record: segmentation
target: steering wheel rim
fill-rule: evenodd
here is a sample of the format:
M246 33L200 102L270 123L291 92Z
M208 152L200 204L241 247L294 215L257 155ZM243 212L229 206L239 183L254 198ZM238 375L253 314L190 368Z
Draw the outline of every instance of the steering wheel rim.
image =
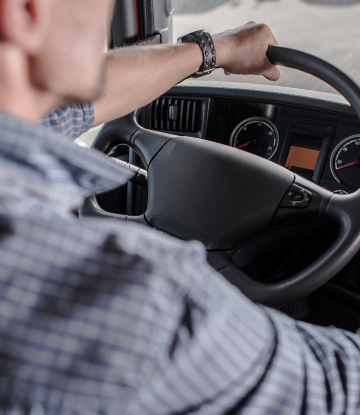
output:
M360 219L357 214L360 198L360 190L348 196L333 194L289 172L285 169L265 160L256 160L246 153L246 160L237 150L237 156L230 148L201 140L150 131L139 126L136 120L136 112L127 116L106 124L100 131L92 146L107 153L118 144L127 144L138 153L149 172L149 202L151 214L147 211L144 217L134 219L186 239L197 239L203 242L209 251L209 255L214 254L221 257L218 271L252 300L266 305L279 307L305 295L318 288L329 280L346 265L358 251L360 247ZM215 164L227 163L228 173L233 175L240 171L242 175L255 172L260 175L259 183L270 175L273 183L278 179L280 190L270 185L269 204L279 207L282 199L294 181L301 186L319 196L321 200L316 215L337 222L340 226L340 235L333 245L321 256L309 266L287 280L271 284L260 283L250 278L236 266L227 252L225 238L235 240L231 230L225 230L215 243L204 234L208 232L206 226L211 228L211 221L195 232L193 222L188 223L189 202L180 213L184 216L183 224L177 222L178 216L174 215L153 199L162 196L167 203L172 204L172 199L163 194L168 190L181 205L177 194L182 186L176 175L187 176L175 162L183 163L185 155L190 150L196 154L192 162L198 158L206 158L204 166L208 169ZM318 77L337 89L351 104L360 119L360 89L356 82L342 71L326 61L304 52L278 46L270 46L267 54L271 62L306 72ZM108 214L100 209L93 197L87 202L82 211L83 215L100 216L110 216L114 218L132 219L121 215ZM259 211L261 226L253 232L245 232L246 236L239 242L244 242L262 231L268 219L262 210ZM255 206L259 199L257 195L249 203ZM197 199L196 189L188 194ZM197 201L193 206L199 206L203 208L202 201ZM270 195L270 191L278 191L276 198ZM226 176L220 172L219 182ZM176 183L177 193L170 187ZM193 184L189 179L186 183L192 188ZM198 173L202 170L195 170L190 166L192 172ZM222 219L221 227L228 224ZM244 167L250 156L250 164ZM215 179L213 175L206 178ZM244 220L239 227L244 226ZM166 166L171 167L168 172ZM175 169L175 175L171 173ZM205 203L213 201L209 199ZM231 212L225 209L225 213Z

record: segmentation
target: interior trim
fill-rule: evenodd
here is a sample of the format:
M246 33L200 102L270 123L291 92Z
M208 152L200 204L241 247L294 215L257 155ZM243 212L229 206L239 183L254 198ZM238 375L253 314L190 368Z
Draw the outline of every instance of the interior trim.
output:
M168 91L164 96L175 96L190 95L202 97L237 98L260 101L273 104L285 104L318 109L325 111L357 117L354 110L343 96L329 93L270 85L262 85L243 83L195 80L186 80Z

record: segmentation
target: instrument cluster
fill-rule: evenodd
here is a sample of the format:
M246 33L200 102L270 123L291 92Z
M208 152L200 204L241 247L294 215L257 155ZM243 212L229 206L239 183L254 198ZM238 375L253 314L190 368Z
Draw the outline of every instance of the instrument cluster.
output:
M331 151L331 145L336 130L336 126L306 124L302 121L290 120L285 136L281 141L278 130L273 121L261 116L254 116L245 119L235 126L230 136L229 145L242 151L246 151L264 158L270 160L277 154L277 162L300 176L320 184L332 191L339 194L348 194L360 188L360 134L352 135L342 139ZM325 180L326 184L321 183L321 174L326 171L331 172L333 184L325 185L332 180ZM337 187L336 183L342 185Z

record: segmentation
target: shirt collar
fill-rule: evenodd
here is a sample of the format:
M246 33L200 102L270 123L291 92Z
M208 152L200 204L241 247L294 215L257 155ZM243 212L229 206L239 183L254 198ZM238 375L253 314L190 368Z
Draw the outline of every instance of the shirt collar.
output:
M61 203L62 207L71 210L75 208L74 204L81 204L84 198L95 193L101 193L123 185L133 176L133 172L116 164L104 154L94 149L85 149L74 144L71 140L45 129L39 125L30 123L0 112L0 168L4 174L0 174L0 198L11 193L7 179L11 174L13 184L19 183L23 187L27 182L28 191L33 192L41 199L57 203Z

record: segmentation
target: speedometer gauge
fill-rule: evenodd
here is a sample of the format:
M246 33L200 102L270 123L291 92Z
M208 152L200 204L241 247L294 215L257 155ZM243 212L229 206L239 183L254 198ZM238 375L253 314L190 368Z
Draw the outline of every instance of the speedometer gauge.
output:
M271 121L262 117L253 117L242 121L241 123L237 125L232 134L230 140L230 145L234 147L262 157L270 160L274 155L278 147L279 137L277 129Z
M337 145L332 154L330 162L331 171L334 177L338 182L354 188L360 188L360 135L354 135L345 139Z

